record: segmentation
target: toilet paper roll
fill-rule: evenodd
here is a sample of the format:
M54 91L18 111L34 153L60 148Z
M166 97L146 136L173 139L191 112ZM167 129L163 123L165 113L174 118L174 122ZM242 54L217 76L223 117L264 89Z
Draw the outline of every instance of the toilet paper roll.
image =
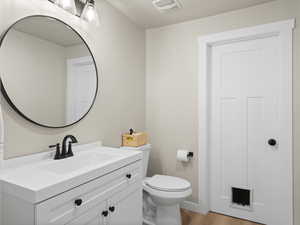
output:
M188 162L190 159L191 158L187 155L189 155L189 151L185 150L178 150L177 153L177 160L183 162Z

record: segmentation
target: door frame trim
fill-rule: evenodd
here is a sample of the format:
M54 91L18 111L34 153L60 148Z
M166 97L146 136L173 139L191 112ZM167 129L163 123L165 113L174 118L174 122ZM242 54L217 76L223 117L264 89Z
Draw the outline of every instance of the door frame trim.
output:
M293 177L293 112L293 82L293 30L295 27L295 19L291 19L283 21L241 29L198 37L198 46L199 50L198 65L198 137L198 160L199 164L198 173L198 181L199 188L198 192L199 196L199 204L206 209L205 212L210 211L210 207L209 190L210 192L209 177L210 173L209 168L209 144L208 140L209 136L208 132L209 126L209 101L208 97L209 89L208 85L210 73L210 55L212 47L225 44L237 42L257 39L276 36L282 40L283 66L283 70L287 77L285 85L285 97L289 101L286 103L287 109L286 115L288 115L287 121L288 135L288 154L290 154L291 166L290 182L292 198L294 196ZM293 212L290 213L293 220ZM293 205L294 203L294 199L292 199Z

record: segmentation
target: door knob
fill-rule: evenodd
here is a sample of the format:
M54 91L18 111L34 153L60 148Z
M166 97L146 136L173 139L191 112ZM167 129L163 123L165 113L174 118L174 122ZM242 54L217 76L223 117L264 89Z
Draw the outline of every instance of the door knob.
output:
M269 138L268 143L270 146L275 146L277 143L275 139L270 139Z
M129 179L131 179L132 175L131 174L127 174L126 177Z
M115 208L116 207L113 206L109 207L109 211L112 212L116 211L115 210Z

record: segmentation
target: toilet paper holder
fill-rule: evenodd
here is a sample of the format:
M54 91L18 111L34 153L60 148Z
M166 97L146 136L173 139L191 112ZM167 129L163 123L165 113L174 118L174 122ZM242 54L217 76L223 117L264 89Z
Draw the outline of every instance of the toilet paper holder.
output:
M194 157L194 153L192 152L188 152L187 158L188 157L190 159L192 159Z
M176 157L178 161L182 162L186 162L184 163L191 161L193 159L194 153L187 150L181 149L180 148L177 152L177 157Z

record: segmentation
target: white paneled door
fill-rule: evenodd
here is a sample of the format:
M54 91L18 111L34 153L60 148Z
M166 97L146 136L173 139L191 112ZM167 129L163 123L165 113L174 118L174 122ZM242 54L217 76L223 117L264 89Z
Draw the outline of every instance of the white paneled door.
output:
M87 113L93 102L96 89L95 83L97 82L95 66L92 57L81 57L79 58L67 59L67 75L68 73L67 80L67 89L66 100L67 104L66 109L66 119L67 123L72 123L83 117Z
M269 36L232 42L213 46L210 53L211 67L209 82L210 86L208 94L209 98L209 139L208 143L209 149L210 191L210 207L212 211L269 225L288 225L292 223L291 212L292 208L291 157L288 142L290 132L286 125L289 121L287 116L293 106L286 106L287 96L287 82L288 76L284 72L284 55L282 49L282 40L279 35Z

